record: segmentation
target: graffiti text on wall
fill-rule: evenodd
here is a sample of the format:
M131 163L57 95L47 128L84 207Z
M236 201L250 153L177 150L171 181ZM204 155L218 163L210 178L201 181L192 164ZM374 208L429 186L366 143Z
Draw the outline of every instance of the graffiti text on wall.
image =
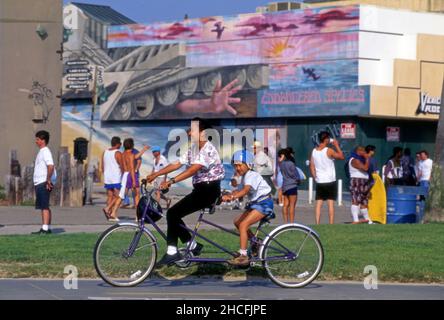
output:
M32 87L29 91L29 95L28 98L32 100L34 104L34 107L38 107L40 112L36 113L40 115L36 120L42 121L42 122L46 123L53 108L51 107L49 102L53 99L53 95L52 90L47 87L46 84L43 84L38 81L33 81Z
M422 114L428 114L439 115L440 113L441 103L441 99L438 97L433 97L431 96L427 93L421 92L420 95L420 103L419 105L416 113L417 115Z

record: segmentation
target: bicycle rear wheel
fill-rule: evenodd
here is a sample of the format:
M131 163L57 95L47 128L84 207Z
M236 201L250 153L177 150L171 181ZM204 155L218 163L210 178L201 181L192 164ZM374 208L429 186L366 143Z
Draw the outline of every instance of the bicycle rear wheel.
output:
M293 225L289 225L279 230L268 239L264 245L262 252L263 265L270 279L279 286L287 288L300 288L305 286L312 282L318 275L321 271L323 265L324 257L322 244L317 236L312 230Z
M157 258L157 251L156 240L152 234L144 230L141 230L137 224L126 224L122 225L118 224L110 228L103 233L98 240L95 246L94 253L94 263L96 271L102 279L113 286L126 287L134 286L145 280L149 275L153 269Z

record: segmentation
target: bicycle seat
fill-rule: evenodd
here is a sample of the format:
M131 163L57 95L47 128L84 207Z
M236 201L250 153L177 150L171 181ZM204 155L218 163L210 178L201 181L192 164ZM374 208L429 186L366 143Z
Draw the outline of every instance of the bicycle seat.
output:
M219 205L222 201L222 197L218 197L215 202L208 207L207 207L203 209L205 213L212 214L214 214L216 210L217 205Z
M275 218L275 214L272 215L274 216L269 217L271 216L267 216L261 219L260 223L263 224L267 223L271 223L271 219L274 219Z

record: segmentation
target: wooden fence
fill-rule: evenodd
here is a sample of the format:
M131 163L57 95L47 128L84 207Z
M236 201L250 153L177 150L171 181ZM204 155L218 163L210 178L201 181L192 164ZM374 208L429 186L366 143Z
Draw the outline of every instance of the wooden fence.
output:
M55 160L55 166L57 173L57 180L51 195L50 200L52 206L71 207L80 207L83 205L84 175L84 164L80 163L73 159L69 153L67 147L61 147L59 150L59 156ZM34 203L35 197L33 179L34 165L25 166L21 171L17 158L17 152L13 149L10 153L10 161L11 167L10 174L6 176L4 181L6 197L9 205L18 205Z

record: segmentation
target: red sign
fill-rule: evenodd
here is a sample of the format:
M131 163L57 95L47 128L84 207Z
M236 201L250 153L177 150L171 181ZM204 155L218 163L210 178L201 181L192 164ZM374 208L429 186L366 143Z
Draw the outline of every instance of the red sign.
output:
M387 142L399 142L400 140L400 128L398 127L387 127L386 132L386 138Z
M341 126L341 130L340 135L341 139L356 139L356 125L353 123L342 123Z

